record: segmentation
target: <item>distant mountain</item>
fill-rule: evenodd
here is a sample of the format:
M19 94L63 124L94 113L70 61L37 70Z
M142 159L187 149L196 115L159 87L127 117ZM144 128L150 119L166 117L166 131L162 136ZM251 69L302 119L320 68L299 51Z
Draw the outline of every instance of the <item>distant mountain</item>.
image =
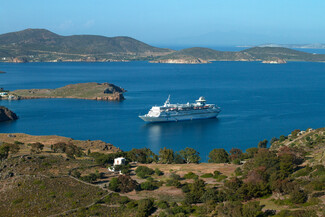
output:
M92 35L84 35L62 36L49 31L45 29L27 29L22 31L9 33L0 35L0 58L3 60L8 60L18 58L18 60L35 61L53 61L57 60L68 61L80 60L91 61L110 61L131 60L163 55L170 53L173 50L154 47L132 38L128 37L108 37Z
M314 44L265 44L257 46L259 47L278 47L293 48L310 49L325 49L325 44L316 43Z
M100 61L119 61L148 60L152 62L167 63L206 63L210 61L260 61L271 62L278 61L282 62L291 61L306 61L321 62L325 61L325 55L321 54L313 54L281 47L275 44L264 45L247 49L237 52L229 52L219 51L207 48L195 47L176 51L169 49L154 47L132 38L128 37L108 37L92 35L82 35L62 36L44 29L27 29L22 31L9 33L0 35L0 61L9 62L28 62L87 61L91 62Z
M295 61L304 61L321 62L325 61L325 54L313 54L299 51L287 48L277 47L255 47L247 49L237 52L229 52L217 51L212 49L206 48L195 47L181 50L158 58L153 62L166 62L178 59L180 63L184 63L180 60L190 60L193 62L194 59L199 59L202 61L270 61L274 60Z

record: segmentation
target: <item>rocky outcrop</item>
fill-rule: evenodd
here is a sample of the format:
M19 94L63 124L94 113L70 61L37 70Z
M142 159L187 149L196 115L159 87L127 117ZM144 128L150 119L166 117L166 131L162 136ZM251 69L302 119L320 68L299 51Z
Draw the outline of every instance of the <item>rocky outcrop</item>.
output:
M152 63L161 63L178 64L201 64L210 63L209 61L201 59L202 58L193 58L189 59L164 59L153 61L149 61Z
M277 58L273 60L266 60L262 61L262 63L269 64L283 64L287 63L286 60L278 58Z
M11 61L8 62L19 63L27 63L28 62L27 58L23 57L15 57L17 58L12 58Z
M0 75L1 73L5 73L7 72L1 71L0 70Z
M18 119L18 116L13 112L7 108L3 106L0 106L0 122L14 120Z

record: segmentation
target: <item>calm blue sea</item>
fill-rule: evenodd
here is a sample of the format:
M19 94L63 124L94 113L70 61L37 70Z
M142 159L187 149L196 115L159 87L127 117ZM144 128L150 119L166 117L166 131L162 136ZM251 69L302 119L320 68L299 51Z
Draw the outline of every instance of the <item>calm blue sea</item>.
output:
M297 62L278 65L262 64L258 62L215 62L211 64L193 65L161 64L152 64L145 62L131 62L127 63L36 63L18 64L0 63L0 70L8 72L0 75L0 87L12 90L26 88L55 88L74 83L87 82L111 82L124 88L129 91L125 94L126 100L122 102L110 102L72 99L45 99L14 101L0 101L0 105L8 107L17 113L20 117L19 121L0 123L0 133L11 133L18 132L36 135L60 135L83 140L102 140L110 143L124 150L147 147L158 153L164 146L177 150L187 147L192 147L198 150L205 161L209 152L215 148L224 148L229 150L233 147L244 149L254 146L261 140L288 134L295 129L300 129L325 127L325 63L313 63ZM216 103L223 109L218 119L172 123L146 124L136 116L146 113L153 105L162 105L170 93L172 102L186 103L194 101L200 96L205 96L209 103Z

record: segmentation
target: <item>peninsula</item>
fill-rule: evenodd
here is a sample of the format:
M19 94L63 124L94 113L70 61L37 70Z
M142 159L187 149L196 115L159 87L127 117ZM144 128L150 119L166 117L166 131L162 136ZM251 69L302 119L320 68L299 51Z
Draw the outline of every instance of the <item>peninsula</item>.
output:
M116 101L120 101L124 100L123 92L127 92L124 89L113 84L105 83L101 83L92 82L88 83L71 84L60 88L54 89L24 89L6 92L8 93L0 98L5 99L17 100L28 99L51 98L67 98L84 99L93 100Z

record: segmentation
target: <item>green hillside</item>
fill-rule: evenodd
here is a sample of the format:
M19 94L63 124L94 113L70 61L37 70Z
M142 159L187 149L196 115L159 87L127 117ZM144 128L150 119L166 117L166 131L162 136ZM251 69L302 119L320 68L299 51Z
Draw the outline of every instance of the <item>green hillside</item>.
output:
M277 47L255 47L241 51L237 52L227 52L219 51L207 48L198 47L194 47L177 51L159 58L157 60L172 59L182 59L199 58L203 60L212 61L260 61L277 59L282 59L286 61L303 61L320 62L325 61L325 55L321 54L313 54L299 51L287 48Z
M154 47L129 37L108 37L92 35L83 35L61 36L59 35L44 29L27 29L22 31L9 33L0 35L0 58L9 58L22 57L26 58L30 61L36 61L65 60L88 59L92 61L107 59L108 60L130 60L138 58L163 55L171 52L171 50Z

